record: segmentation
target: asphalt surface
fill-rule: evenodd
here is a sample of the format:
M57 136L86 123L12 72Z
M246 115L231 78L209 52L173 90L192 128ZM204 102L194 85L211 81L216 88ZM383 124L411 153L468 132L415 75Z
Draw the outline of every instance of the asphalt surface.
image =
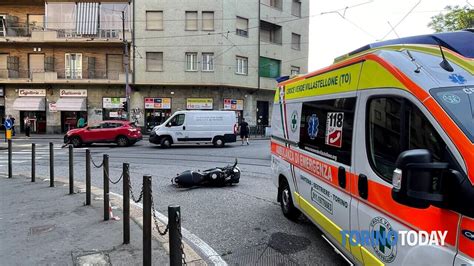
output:
M137 196L140 192L143 174L153 175L153 193L157 210L166 215L168 205L177 204L181 206L183 218L182 226L203 240L219 253L229 264L259 264L268 265L272 264L297 265L348 265L321 236L321 231L304 217L295 223L288 220L283 216L276 200L277 189L272 182L270 162L269 140L251 140L250 145L241 146L239 142L219 149L211 146L198 145L188 146L175 146L165 150L149 143L146 138L132 147L121 148L111 145L94 145L90 148L95 164L101 164L103 154L110 155L110 175L112 180L118 180L121 174L123 161L130 163L131 178L133 190ZM55 172L57 176L68 177L68 164L67 149L61 149L61 139L14 140L13 163L14 174L30 174L31 142L37 143L36 168L37 176L49 176L49 159L48 142L53 141L55 145ZM202 188L184 189L173 186L170 181L177 173L191 169L204 169L231 164L237 157L242 173L240 183L234 186L222 188ZM83 181L85 177L85 148L75 149L74 173L77 179ZM92 182L94 186L102 187L102 169L92 168ZM7 150L0 150L0 170L6 172ZM111 185L111 191L122 194L122 184Z

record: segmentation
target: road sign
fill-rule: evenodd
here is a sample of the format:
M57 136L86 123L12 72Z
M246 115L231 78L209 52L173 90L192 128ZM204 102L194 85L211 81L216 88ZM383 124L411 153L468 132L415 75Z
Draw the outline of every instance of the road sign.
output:
M11 129L13 125L13 123L10 119L6 119L4 123L5 128L7 129Z

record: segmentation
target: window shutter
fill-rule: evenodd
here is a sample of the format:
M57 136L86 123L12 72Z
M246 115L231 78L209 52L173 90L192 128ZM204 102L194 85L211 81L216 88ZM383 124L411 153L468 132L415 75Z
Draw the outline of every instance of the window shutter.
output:
M147 71L163 71L163 53L161 52L147 52L146 55L146 67Z
M293 0L292 3L292 15L300 17L301 15L301 4L300 0Z
M76 6L76 33L83 35L95 35L98 33L98 29L99 21L98 23L99 13L99 3L95 3L79 2Z
M197 30L198 28L197 22L198 18L197 18L198 16L197 11L186 11L186 30Z
M238 17L237 16L236 28L239 29L247 31L248 29L248 20L244 18Z
M298 34L292 33L292 49L299 50L300 50L300 48L301 36Z
M146 29L149 30L163 30L163 11L147 11L146 14Z
M50 56L46 57L45 58L45 72L54 72L54 57Z
M205 11L207 12L202 12L202 30L214 30L214 12L210 11Z

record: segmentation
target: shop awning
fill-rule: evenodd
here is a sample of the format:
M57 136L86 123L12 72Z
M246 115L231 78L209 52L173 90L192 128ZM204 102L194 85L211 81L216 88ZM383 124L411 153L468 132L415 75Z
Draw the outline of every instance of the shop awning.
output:
M26 111L44 111L46 110L45 106L45 98L43 97L20 97L15 100L13 105L13 109L17 110Z
M87 111L86 98L60 98L56 103L56 107L58 111Z

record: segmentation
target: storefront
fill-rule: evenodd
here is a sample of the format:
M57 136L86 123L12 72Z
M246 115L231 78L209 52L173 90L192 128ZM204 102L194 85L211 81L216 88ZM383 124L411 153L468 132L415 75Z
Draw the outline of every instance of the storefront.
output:
M213 110L213 99L211 98L187 98L186 103L186 109L189 110Z
M236 115L236 120L240 123L243 116L243 110L244 102L243 100L233 99L226 98L225 100L224 98L224 106L223 110L234 111L235 111Z
M145 118L146 130L149 131L154 127L163 123L167 119L171 116L171 98L145 98L144 100Z
M60 99L56 102L55 110L61 112L61 132L67 132L68 130L76 128L78 125L78 121L82 116L87 124L87 89L62 89L59 93Z
M123 105L126 101L126 98L112 97L104 97L102 102L102 106L103 110L102 111L103 120L125 120L126 118L126 114L123 109Z
M16 121L16 125L20 124L20 129L23 133L24 129L24 120L27 116L30 121L31 127L31 133L46 133L46 89L18 89L19 98L15 99L13 105L13 109L20 111L20 119ZM18 131L18 127L16 130Z

